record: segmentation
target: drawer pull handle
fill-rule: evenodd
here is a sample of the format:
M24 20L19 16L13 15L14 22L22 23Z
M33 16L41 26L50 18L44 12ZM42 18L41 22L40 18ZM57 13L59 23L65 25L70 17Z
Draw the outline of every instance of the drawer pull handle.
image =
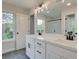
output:
M37 42L38 45L40 45L42 44Z
M30 48L30 43L28 43L28 48Z
M40 51L36 51L40 54L42 53Z

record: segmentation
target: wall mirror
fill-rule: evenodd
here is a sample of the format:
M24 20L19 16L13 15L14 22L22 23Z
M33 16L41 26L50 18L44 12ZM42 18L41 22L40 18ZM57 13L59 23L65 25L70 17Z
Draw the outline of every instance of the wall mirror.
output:
M73 9L76 9L76 0L63 0L65 1L60 0L59 2L55 1L51 1L48 5L47 3L47 6L43 7L39 7L37 10L36 23L36 30L37 32L41 32L55 34L62 34L66 32L64 31L69 31L74 30L72 31L76 32L76 28L75 30L76 26L75 23L76 25L76 21L74 20L75 18L75 14L66 15L66 13L72 13L72 12L76 13L77 12ZM40 23L41 23L41 25L37 25ZM68 20L68 19L72 19L73 20ZM66 19L67 20L64 19L65 17Z

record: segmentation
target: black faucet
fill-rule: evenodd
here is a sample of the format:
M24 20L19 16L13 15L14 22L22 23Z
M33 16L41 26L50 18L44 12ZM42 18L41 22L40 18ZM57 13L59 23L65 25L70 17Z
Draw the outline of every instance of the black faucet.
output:
M66 39L69 40L75 40L73 38L74 36L72 31L68 32L67 31Z
M39 32L38 35L42 35L43 34Z

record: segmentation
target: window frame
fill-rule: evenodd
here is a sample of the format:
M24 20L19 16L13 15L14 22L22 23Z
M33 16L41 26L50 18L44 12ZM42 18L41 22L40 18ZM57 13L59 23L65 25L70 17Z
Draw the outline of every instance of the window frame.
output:
M73 33L77 33L77 21L76 17L77 19L76 11L74 11L70 13L66 13L65 15L65 19L64 17L65 21L65 29L64 33L66 33L66 19L67 21L66 17L69 15L73 15L74 13L75 17L75 21L76 27L76 32Z

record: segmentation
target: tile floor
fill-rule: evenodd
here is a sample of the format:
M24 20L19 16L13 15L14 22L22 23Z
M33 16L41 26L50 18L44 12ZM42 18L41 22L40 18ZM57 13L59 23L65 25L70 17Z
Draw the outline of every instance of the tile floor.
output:
M22 49L20 50L8 53L2 55L2 59L31 59L27 57L25 53L25 49Z

